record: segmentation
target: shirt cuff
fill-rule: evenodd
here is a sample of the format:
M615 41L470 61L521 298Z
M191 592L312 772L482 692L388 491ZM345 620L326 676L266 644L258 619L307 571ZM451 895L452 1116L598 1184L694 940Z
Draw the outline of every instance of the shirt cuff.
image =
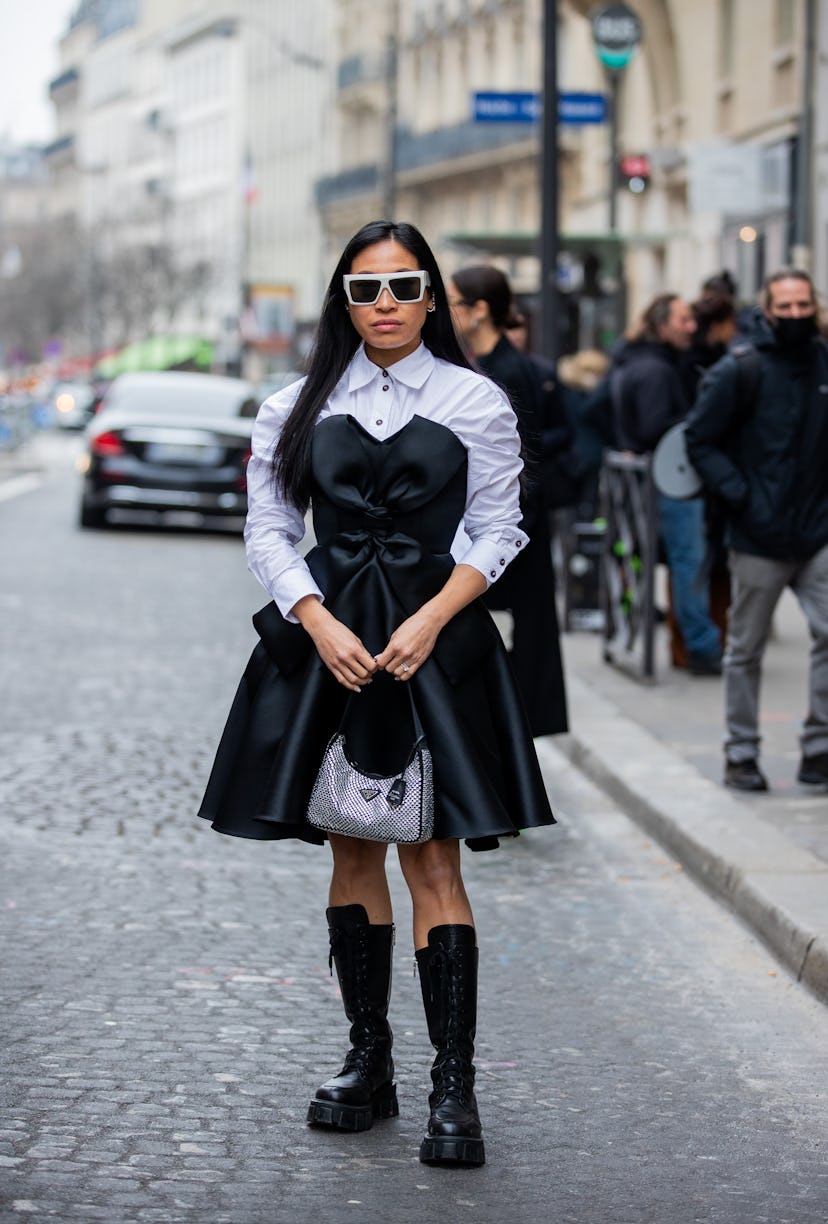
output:
M525 533L516 529L510 537L495 541L488 539L479 539L473 543L467 552L456 563L469 565L478 570L484 577L488 587L502 574L507 566L518 554L524 550L530 539Z
M284 575L280 580L278 598L274 597L274 601L285 620L293 624L301 623L291 610L299 600L309 595L317 596L324 604L324 598L323 594L308 572Z

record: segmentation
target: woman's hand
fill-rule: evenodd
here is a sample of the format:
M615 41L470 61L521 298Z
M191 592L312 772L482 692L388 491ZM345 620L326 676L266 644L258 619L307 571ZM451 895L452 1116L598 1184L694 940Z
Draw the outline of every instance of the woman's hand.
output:
M378 664L366 649L359 638L343 623L335 618L315 596L307 596L297 602L292 611L311 637L322 661L341 685L354 692L360 692L362 687L370 683L374 673L378 670Z
M457 613L485 591L486 581L478 570L462 562L455 566L443 589L395 630L383 652L375 657L377 665L399 680L409 680L432 653L440 631Z
M431 654L444 622L428 605L424 605L419 611L407 619L395 630L383 652L376 657L376 664L398 680L409 680Z

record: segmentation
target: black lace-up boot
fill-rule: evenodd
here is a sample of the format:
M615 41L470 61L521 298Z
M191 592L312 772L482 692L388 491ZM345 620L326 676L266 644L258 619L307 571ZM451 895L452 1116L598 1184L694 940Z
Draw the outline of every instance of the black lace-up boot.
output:
M438 1052L431 1072L433 1090L428 1098L431 1112L426 1135L420 1148L420 1160L429 1164L480 1165L485 1161L484 1144L474 1091L475 1072L473 1062L476 1022L478 954L474 927L466 925L445 925L430 929L427 948L416 951L416 955L430 1039Z
M327 913L331 948L329 962L332 971L335 963L346 1015L351 1023L350 1035L351 1047L341 1072L320 1087L310 1104L307 1123L348 1131L369 1130L375 1119L398 1116L398 1108L391 1051L392 1035L387 1019L390 992L394 925L370 925L364 907L359 904L328 908Z

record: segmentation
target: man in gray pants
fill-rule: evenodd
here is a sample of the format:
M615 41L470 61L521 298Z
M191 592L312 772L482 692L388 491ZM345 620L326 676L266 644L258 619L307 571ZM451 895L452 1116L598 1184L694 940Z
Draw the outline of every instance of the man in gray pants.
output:
M754 312L751 351L722 358L706 375L688 419L686 438L689 456L708 488L722 503L732 588L724 666L727 735L724 784L745 791L767 791L767 781L759 766L758 712L762 658L776 604L786 585L793 589L807 619L811 637L809 710L803 726L798 779L801 783L828 786L828 347L819 335L817 302L811 278L802 271L785 269L767 278L762 292L762 308Z

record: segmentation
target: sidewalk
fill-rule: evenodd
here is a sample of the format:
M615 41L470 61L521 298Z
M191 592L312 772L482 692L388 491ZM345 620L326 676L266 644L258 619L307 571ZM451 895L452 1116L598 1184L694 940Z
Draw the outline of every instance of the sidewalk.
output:
M563 635L572 733L553 742L616 799L629 815L674 854L682 866L753 928L797 978L828 1002L828 792L800 786L794 780L799 759L798 728L806 710L809 642L806 623L792 594L787 591L776 614L774 635L766 653L761 707L762 763L772 789L768 795L745 796L722 787L722 687L719 679L693 677L669 666L665 631L659 631L657 684L645 687L603 661L600 635L586 633Z

